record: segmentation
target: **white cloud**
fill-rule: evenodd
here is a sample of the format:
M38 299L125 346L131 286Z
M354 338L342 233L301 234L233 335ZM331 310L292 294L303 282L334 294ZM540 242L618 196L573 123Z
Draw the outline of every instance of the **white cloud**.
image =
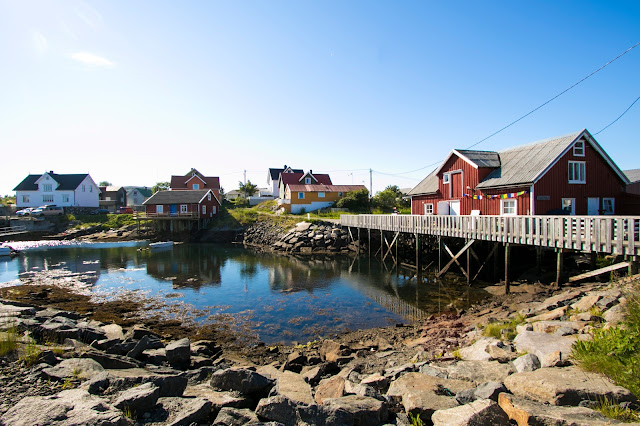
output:
M85 64L86 65L94 67L100 67L112 68L116 65L107 59L97 55L87 52L77 52L69 55L70 57L75 60Z

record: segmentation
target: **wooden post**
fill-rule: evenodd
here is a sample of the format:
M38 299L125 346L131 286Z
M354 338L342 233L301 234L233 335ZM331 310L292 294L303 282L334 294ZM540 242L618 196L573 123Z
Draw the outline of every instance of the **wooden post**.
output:
M541 271L542 259L542 247L538 246L536 246L536 268L539 273Z
M384 259L384 232L381 228L380 233L380 251L381 259L385 260Z
M367 229L368 233L368 238L367 242L368 250L368 256L370 259L371 255L371 228L369 228Z
M358 237L357 252L358 257L360 254L361 236L361 228L358 228Z
M500 261L499 256L500 251L496 249L498 245L500 244L496 242L495 244L496 252L495 252L493 260L494 260L493 265L493 280L494 282L498 281L498 274Z
M597 260L598 256L597 252L593 251L591 252L590 253L590 265L591 269L596 269L597 267Z
M441 245L441 236L438 236L438 271L441 271L442 268L441 261L442 243Z
M468 248L467 251L467 274L467 283L469 287L470 285L471 280L470 261L470 254L471 248Z
M506 242L505 247L505 261L504 265L505 279L505 294L510 294L509 270L510 254L510 244Z
M558 288L560 288L562 283L563 265L563 257L564 249L561 248L557 250L557 262L556 279L556 283Z
M631 256L629 259L628 273L630 276L638 273L638 270L636 256Z

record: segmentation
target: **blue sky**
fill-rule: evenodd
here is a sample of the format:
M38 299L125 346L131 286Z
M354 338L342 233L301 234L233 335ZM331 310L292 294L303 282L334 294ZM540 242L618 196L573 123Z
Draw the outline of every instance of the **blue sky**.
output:
M0 0L0 82L0 138L4 160L0 175L0 194L7 194L29 173L90 173L96 182L106 180L118 185L151 185L195 168L207 175L220 176L225 191L236 189L245 169L248 180L266 187L267 168L287 166L331 174L334 184L369 184L369 169L373 170L373 192L391 184L413 188L452 148L467 148L555 96L640 41L640 2L634 1L287 1L32 1ZM640 45L539 111L474 148L485 150L498 150L587 128L594 134L618 117L640 94ZM595 137L622 169L640 168L640 101L622 119Z

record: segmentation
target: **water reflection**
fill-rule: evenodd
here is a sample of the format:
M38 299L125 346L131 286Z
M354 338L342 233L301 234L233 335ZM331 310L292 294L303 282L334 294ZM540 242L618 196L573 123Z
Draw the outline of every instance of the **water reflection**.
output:
M22 256L9 261L0 271L0 283L17 279L29 282L29 272L60 270L83 277L93 293L105 297L122 292L141 291L160 298L185 310L190 306L192 319L201 323L225 320L229 327L249 332L266 343L276 342L307 341L338 332L354 329L380 326L422 318L427 315L456 308L465 308L487 294L447 274L447 281L437 281L428 276L420 281L410 272L390 268L371 258L285 256L254 252L235 246L182 244L166 251L150 251L137 244L112 244L106 246L52 247L48 246L27 248ZM190 313L180 311L181 318L186 318Z

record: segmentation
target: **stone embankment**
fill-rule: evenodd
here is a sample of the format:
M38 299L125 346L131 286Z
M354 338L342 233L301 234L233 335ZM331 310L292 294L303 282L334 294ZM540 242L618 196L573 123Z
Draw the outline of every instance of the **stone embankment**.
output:
M212 341L167 340L139 326L124 330L117 325L94 322L72 312L26 307L4 301L0 307L2 328L16 330L37 358L31 368L2 357L0 420L1 425L76 425L85 424L118 425L136 424L155 425L409 425L415 415L429 425L593 425L618 424L591 408L605 398L624 407L637 408L635 396L600 375L579 370L570 357L572 343L579 339L588 339L593 328L614 326L621 321L624 312L626 279L615 286L591 285L568 289L540 301L519 303L515 296L502 305L494 301L460 316L454 313L432 317L419 327L394 327L356 332L336 338L294 347L257 347L249 357L232 356ZM512 340L485 337L478 323L511 318L518 314L526 318ZM33 338L47 345L35 345Z
M291 229L283 229L278 223L270 221L259 221L247 229L244 236L244 244L258 246L275 251L291 253L311 254L328 253L349 253L357 251L357 242L350 242L348 233L336 224L325 222L310 223L306 222L301 222Z

